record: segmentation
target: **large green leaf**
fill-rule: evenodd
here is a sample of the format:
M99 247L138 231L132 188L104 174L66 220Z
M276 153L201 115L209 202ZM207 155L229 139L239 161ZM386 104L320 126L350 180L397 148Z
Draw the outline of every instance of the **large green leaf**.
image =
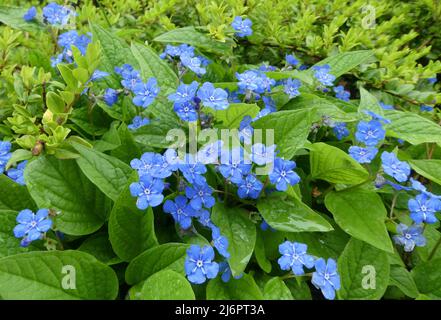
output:
M100 261L108 265L118 264L122 260L113 252L109 238L107 233L99 233L91 236L82 243L78 249L80 251L88 253L92 255Z
M225 283L220 279L220 277L210 280L207 286L206 291L206 296L208 300L261 300L264 298L262 293L251 275L244 274L242 278L238 279L231 279L229 282Z
M165 269L171 269L184 275L184 264L186 256L186 251L190 245L181 243L167 243L162 245L157 246L145 251L131 261L126 270L125 277L128 284L133 285L145 280L150 276L159 271Z
M392 111L385 111L386 118L392 121L387 127L387 136L398 138L415 145L423 143L436 143L441 146L441 126L432 121L412 112Z
M274 277L269 280L265 285L264 290L264 299L267 300L292 300L294 299L290 291L290 290L282 280L278 277Z
M433 159L429 160L409 160L409 162L411 166L417 173L434 182L437 184L441 185L441 160L438 160Z
M37 252L24 253L0 259L0 294L3 299L32 299L45 300L68 299L100 299L115 299L118 292L118 280L113 270L87 253L69 250L67 251Z
M395 265L391 265L390 272L390 285L398 287L403 293L412 298L416 298L419 294L417 287L412 277L410 272L405 268L401 266Z
M267 134L266 130L274 130L274 142L277 146L279 151L279 156L287 159L291 159L299 148L302 148L307 141L307 139L312 121L311 109L302 109L298 110L293 110L276 112L263 117L252 124L255 129L262 129L264 130L262 134L263 138Z
M393 252L393 247L384 223L387 213L380 196L374 192L358 188L349 190L329 193L325 199L325 204L327 208L333 215L336 223L347 233L356 238L366 242L382 250L389 252Z
M210 108L205 108L204 110L209 113L213 114L216 121L220 121L221 123L220 127L224 128L235 129L239 129L240 124L242 120L245 116L250 116L253 118L258 115L260 108L255 104L237 103L233 103L225 110L214 110Z
M185 277L178 273L172 270L162 270L149 277L144 283L139 298L142 300L195 300L195 296L192 287Z
M136 198L131 196L129 188L130 183L137 180L135 172L121 194L115 203L110 214L109 223L109 237L114 251L122 260L129 261L144 251L158 244L154 229L154 218L151 206L145 211L139 210L136 206Z
M231 48L230 43L217 41L213 39L208 35L204 33L198 31L192 26L188 26L190 27L186 27L172 30L162 34L155 38L154 41L168 43L183 43L191 45L199 48L205 51L220 54L225 54L229 52Z
M296 198L292 198L284 200L277 197L270 198L264 198L259 201L257 205L259 212L270 226L279 231L294 232L317 231L328 231L333 230L332 226L322 217L306 205Z
M322 60L313 66L329 64L331 68L330 73L338 77L348 72L363 63L368 62L373 59L374 52L370 50L359 50L355 51L340 53ZM313 68L311 67L308 71L309 73L313 73Z
M319 142L321 143L316 143L309 146L311 150L310 155L311 178L324 180L332 183L351 184L358 184L366 181L369 175L367 171L356 161L343 151L338 148Z
M228 208L219 203L213 207L211 217L214 224L220 228L221 234L227 238L229 243L228 250L230 257L228 260L233 276L238 276L244 271L252 255L256 239L256 228L253 222L249 219L245 210L238 208Z
M13 28L30 32L41 31L45 29L44 25L39 21L35 19L28 22L23 19L23 15L27 12L28 9L23 7L12 7L0 5L0 22Z
M105 196L92 184L82 172L74 160L59 160L50 156L42 156L27 165L24 173L28 188L32 197L40 208L45 208L54 209L61 212L56 219L56 225L59 230L68 234L75 235L83 235L92 233L100 228L104 223L107 217L108 209L107 211L108 203Z
M19 212L15 211L5 210L0 210L0 258L3 257L25 252L37 249L31 245L27 247L20 247L20 239L14 237L13 228L17 225L16 218Z
M377 98L368 91L362 87L360 87L360 97L359 112L367 111L371 111L379 115L383 115L383 109L379 104Z
M420 293L433 295L441 299L441 257L436 259L432 260L418 264L412 271L411 273L414 279L418 289Z
M344 251L338 260L338 270L341 277L341 288L338 292L339 297L345 299L355 299L359 300L364 299L369 300L381 298L386 290L389 282L390 267L387 253L372 246L362 241L351 239L348 243Z
M174 71L170 68L164 60L160 59L157 53L153 51L150 47L141 44L133 43L131 47L132 54L138 62L139 66L140 66L141 76L146 80L151 77L155 77L162 90L166 93L176 88L179 82L178 78Z
M0 201L0 210L13 210L20 211L24 209L36 209L35 204L30 195L26 187L20 185L5 175L0 175L0 188L1 192Z
M74 144L74 148L78 151L81 157L77 158L76 161L83 172L101 191L114 201L116 201L127 183L128 178L133 171L127 164L116 158L97 151L79 144Z

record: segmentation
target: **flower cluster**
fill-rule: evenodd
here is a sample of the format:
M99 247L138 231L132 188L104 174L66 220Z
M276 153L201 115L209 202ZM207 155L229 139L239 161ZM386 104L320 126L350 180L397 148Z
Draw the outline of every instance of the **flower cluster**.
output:
M279 252L282 256L278 260L278 264L282 270L291 270L295 276L299 276L304 275L304 268L311 269L315 267L315 271L312 275L312 284L322 291L325 298L331 300L335 298L335 291L340 289L340 277L337 271L337 266L335 260L329 258L327 262L322 258L317 259L307 253L307 245L305 244L294 242L286 241L279 245Z
M66 32L59 35L57 44L58 43L59 47L63 49L62 53L58 54L56 57L52 57L51 60L52 67L54 67L58 64L64 62L69 63L73 63L73 56L72 47L76 47L80 51L82 55L85 55L88 44L91 43L91 34L87 35L81 35L75 30L71 30Z
M315 70L314 75L314 77L319 81L321 85L325 86L333 86L333 82L336 78L335 76L329 73L331 69L331 68L328 64L321 66L315 66L311 67Z
M169 58L172 62L175 59L179 58L180 64L178 67L183 67L193 71L196 75L201 76L206 73L206 67L209 63L208 59L202 56L195 55L195 48L187 44L182 44L178 46L167 45L164 51L160 56L162 59ZM180 68L180 74L182 75L186 70Z
M233 21L231 25L235 31L235 35L239 37L246 37L252 35L252 28L251 30L252 25L252 21L248 18L244 19L240 16L236 16Z

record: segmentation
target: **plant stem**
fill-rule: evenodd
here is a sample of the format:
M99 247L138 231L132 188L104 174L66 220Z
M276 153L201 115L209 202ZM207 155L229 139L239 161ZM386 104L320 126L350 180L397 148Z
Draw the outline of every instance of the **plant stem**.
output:
M440 237L430 253L428 257L428 261L430 261L432 259L436 252L439 247L440 247L441 243L441 235Z

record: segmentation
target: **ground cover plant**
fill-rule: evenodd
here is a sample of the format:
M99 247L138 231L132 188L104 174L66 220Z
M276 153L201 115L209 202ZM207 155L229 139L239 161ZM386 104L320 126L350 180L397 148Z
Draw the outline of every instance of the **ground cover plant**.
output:
M441 299L441 237L439 220L441 211L441 121L439 83L441 43L437 27L441 17L441 5L436 1L308 1L150 1L7 1L0 6L0 298L5 299L203 299L290 300L325 299Z

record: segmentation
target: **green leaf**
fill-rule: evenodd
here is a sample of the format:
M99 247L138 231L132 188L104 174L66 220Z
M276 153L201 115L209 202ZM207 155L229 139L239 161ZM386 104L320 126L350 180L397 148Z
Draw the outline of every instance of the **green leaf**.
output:
M441 160L435 160L431 159L433 160L409 160L409 162L413 170L415 170L417 173L434 182L437 184L441 185Z
M299 110L282 111L270 114L261 118L252 124L255 129L265 129L262 136L268 134L267 130L274 130L274 143L277 145L279 152L278 156L290 159L295 155L296 151L304 146L307 141L307 139L312 121L311 120L311 109L303 109Z
M411 273L415 282L420 293L428 295L429 294L441 298L441 257L436 259L432 260L418 264L412 271Z
M355 51L340 53L336 55L327 58L321 61L314 65L315 66L328 64L331 68L330 73L338 77L348 72L353 69L359 65L370 61L374 54L374 52L370 50L358 50L360 51ZM309 73L313 73L313 66L308 71Z
M356 114L352 113L348 113L342 110L335 104L329 99L323 98L313 94L307 93L303 93L294 99L292 99L287 103L283 107L284 110L289 110L304 109L309 108L312 106L314 107L313 122L317 122L322 121L323 117L330 117L333 121L344 122L348 122L355 121L358 119Z
M221 234L227 238L229 243L228 250L230 257L228 260L233 276L239 276L245 269L250 259L254 249L256 238L256 228L253 222L249 219L245 210L238 208L228 208L219 203L217 203L213 208L211 217L214 224L220 228Z
M134 173L121 194L115 203L110 214L109 223L109 237L114 251L119 257L125 261L130 261L144 251L158 244L154 229L154 218L151 206L145 211L139 210L136 206L136 198L132 197L130 193L129 186L132 182L137 180L137 175Z
M136 70L139 67L136 60L133 55L128 44L122 39L96 24L91 23L90 28L93 35L93 39L100 42L102 50L100 65L99 69L110 73L110 75L102 80L112 87L118 87L120 84L118 79L114 72L114 67L121 66L126 63L131 64Z
M387 127L387 136L398 138L415 145L423 143L436 143L441 146L441 126L417 114L411 112L393 111L386 111L385 115L387 119L391 120L391 122Z
M30 32L41 31L45 29L45 27L40 21L34 20L27 22L23 19L23 15L27 12L28 8L18 7L0 6L0 22L13 28Z
M251 275L244 274L242 278L238 279L231 279L229 282L225 283L220 279L220 277L210 280L207 286L206 291L206 296L208 300L263 300L264 298L259 288Z
M343 151L337 148L321 142L312 144L309 148L311 149L310 158L311 175L313 179L321 179L332 183L351 184L358 184L366 181L369 175L367 171L356 161Z
M195 296L191 286L184 276L172 270L162 270L149 277L144 283L141 292L140 299L151 300L195 300Z
M329 193L325 199L326 208L333 214L335 221L345 232L358 239L366 242L382 250L392 253L393 247L384 223L387 213L380 196L374 192L361 189L353 189L349 190Z
M138 62L143 79L146 80L151 77L155 77L157 80L159 85L164 92L165 93L172 91L178 86L179 80L177 76L174 71L170 68L166 62L159 58L158 54L149 47L141 44L133 43L131 47L132 54Z
M65 105L64 101L63 100L59 95L54 92L48 92L46 96L46 100L47 106L50 111L55 114L60 113L64 113Z
M263 231L261 231L259 227L257 230L256 242L254 250L254 254L257 262L261 269L267 273L271 273L272 266L270 261L266 256L265 247L265 243L263 239L264 236Z
M390 285L398 287L403 293L412 298L416 298L419 294L417 287L412 277L410 272L405 269L404 267L396 265L391 265L390 272L390 279L389 283Z
M20 211L24 209L29 209L33 210L37 208L29 193L26 187L19 184L15 182L11 179L5 175L0 175L0 188L1 192L0 201L0 210L9 210Z
M107 233L100 233L91 236L84 241L77 250L82 251L88 253L107 265L111 265L120 263L121 259L113 252Z
M186 251L190 245L181 243L167 243L152 248L145 251L131 261L126 270L125 277L128 284L133 285L143 281L160 270L170 269L185 275L184 264L186 256Z
M278 277L275 277L271 279L265 284L264 291L264 299L267 300L294 300L294 299L289 289L283 281Z
M365 89L362 87L360 87L360 102L358 111L361 113L367 110L371 111L379 115L383 115L384 111L382 107L379 104L377 98Z
M322 217L306 205L296 198L283 200L278 197L271 197L273 198L262 199L258 201L257 206L259 212L270 226L275 229L280 231L293 232L318 231L328 231L333 230L332 226Z
M233 103L225 110L214 110L210 108L205 108L204 110L205 112L213 114L216 121L222 122L221 128L238 129L242 120L246 116L251 116L252 118L256 117L260 110L256 104L237 103Z
M0 257L10 256L15 254L36 250L36 248L31 245L27 247L20 247L20 239L16 238L13 233L13 228L17 225L16 218L19 212L15 211L5 210L0 210Z
M100 228L104 223L107 217L107 202L106 198L83 174L74 160L59 160L53 157L47 156L41 156L36 160L29 163L26 167L24 174L28 189L32 197L40 208L48 208L60 211L60 215L56 217L56 225L59 230L68 234L75 235L84 235L92 233Z
M68 251L34 252L24 253L0 259L0 294L3 299L48 300L64 299L99 300L115 299L118 292L118 280L113 270L90 255L83 252L67 250ZM62 288L64 283L66 288Z
M193 26L188 26L190 27L186 27L172 30L162 34L155 38L154 37L154 41L168 43L183 43L191 45L201 49L205 51L220 54L225 54L231 51L231 44L224 42L217 41L211 38L208 34L202 33L196 30Z
M341 277L341 288L338 292L339 298L350 300L354 299L359 300L376 300L381 298L386 291L389 281L390 267L387 253L377 249L362 241L351 239L348 243L344 251L338 260L338 270Z
M107 196L114 201L116 201L127 183L129 177L133 171L127 164L116 158L75 143L73 146L79 153L82 156L76 159L76 160L83 173Z
M312 299L310 289L306 281L298 281L298 279L286 279L288 280L284 281L287 287L289 288L292 295L295 300L310 300Z

